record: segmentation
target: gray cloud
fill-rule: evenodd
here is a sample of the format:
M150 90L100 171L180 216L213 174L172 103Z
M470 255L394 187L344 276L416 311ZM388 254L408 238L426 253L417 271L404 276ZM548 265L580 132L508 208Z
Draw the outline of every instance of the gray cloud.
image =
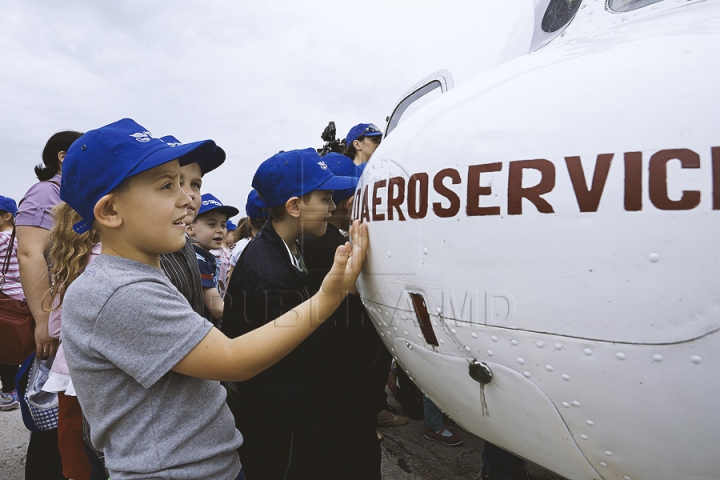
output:
M463 2L396 1L334 2L324 0L253 2L162 0L146 3L130 1L100 2L69 2L5 0L0 8L0 90L1 194L20 199L35 180L31 167L40 162L41 150L50 134L63 129L89 130L129 116L158 135L172 134L184 141L212 138L226 150L229 159L219 172L208 175L203 189L242 209L255 168L278 150L321 146L320 133L330 119L336 122L341 137L356 123L368 121L382 125L400 95L417 80L442 67L451 70L458 84L488 67L501 46L506 31L523 0Z

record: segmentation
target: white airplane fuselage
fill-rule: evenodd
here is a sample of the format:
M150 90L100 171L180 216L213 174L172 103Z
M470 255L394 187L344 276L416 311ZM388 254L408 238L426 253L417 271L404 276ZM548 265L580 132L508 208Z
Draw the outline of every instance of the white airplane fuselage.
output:
M406 119L380 145L365 170L355 197L354 216L368 223L372 246L358 288L384 343L417 385L464 429L570 479L720 479L720 416L717 412L720 395L720 1L666 0L625 13L611 12L604 1L585 1L563 32L541 49L507 62L450 91ZM472 362L492 371L490 382L472 379L468 371ZM427 310L425 333L420 326Z

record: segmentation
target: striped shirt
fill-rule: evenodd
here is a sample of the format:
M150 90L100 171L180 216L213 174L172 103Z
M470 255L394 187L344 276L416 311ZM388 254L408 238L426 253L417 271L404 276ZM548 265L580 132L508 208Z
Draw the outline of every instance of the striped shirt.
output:
M25 301L25 297L20 280L19 264L17 257L17 239L15 238L12 246L7 275L5 277L5 283L1 290L10 297L17 300ZM6 232L0 232L0 275L4 267L5 258L10 244L10 239L13 233L10 231ZM2 283L1 276L0 283Z
M160 255L160 262L163 270L171 282L188 301L193 310L200 315L204 316L205 309L201 285L201 278L199 269L194 250L190 239L186 237L186 243L183 249L173 253Z

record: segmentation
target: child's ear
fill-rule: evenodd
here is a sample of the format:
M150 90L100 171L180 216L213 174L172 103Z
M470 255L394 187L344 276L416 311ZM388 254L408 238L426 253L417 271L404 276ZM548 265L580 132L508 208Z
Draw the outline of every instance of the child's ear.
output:
M192 223L186 226L186 232L190 237L194 238L194 230L193 223Z
M111 228L118 228L123 224L123 220L121 216L115 208L114 201L118 198L113 194L111 193L104 196L96 203L93 211L95 219L101 225Z
M354 195L353 195L340 202L340 203L341 204L337 205L338 209L343 208L347 209L349 211L351 210L353 202L354 202Z
M299 217L300 213L299 201L299 197L292 197L286 201L285 208L289 215L295 218Z

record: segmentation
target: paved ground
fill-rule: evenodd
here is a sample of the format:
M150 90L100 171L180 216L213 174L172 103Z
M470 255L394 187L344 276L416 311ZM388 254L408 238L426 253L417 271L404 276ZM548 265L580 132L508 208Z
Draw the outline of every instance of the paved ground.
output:
M446 447L422 438L423 422L410 420L408 424L400 427L387 427L380 429L386 438L382 441L382 472L384 480L480 480L482 440L456 427L450 427L453 431L458 433L465 439L465 443L458 447ZM0 476L2 480L22 480L24 476L24 462L28 438L28 433L21 421L19 409L11 412L0 412ZM563 480L562 478L532 464L528 464L527 469L534 480Z
M464 444L457 447L447 447L428 440L423 437L424 422L410 419L408 424L400 427L385 427L380 429L385 438L382 442L382 480L480 480L481 454L484 443L482 439L462 430L456 426L446 425L451 431L460 435L464 440ZM564 478L530 462L525 467L533 480L564 480ZM390 398L390 404L395 407L402 413L401 407Z
M29 433L23 425L19 409L10 412L0 411L0 477L3 480L20 480L24 479L24 464L28 441L29 437Z

